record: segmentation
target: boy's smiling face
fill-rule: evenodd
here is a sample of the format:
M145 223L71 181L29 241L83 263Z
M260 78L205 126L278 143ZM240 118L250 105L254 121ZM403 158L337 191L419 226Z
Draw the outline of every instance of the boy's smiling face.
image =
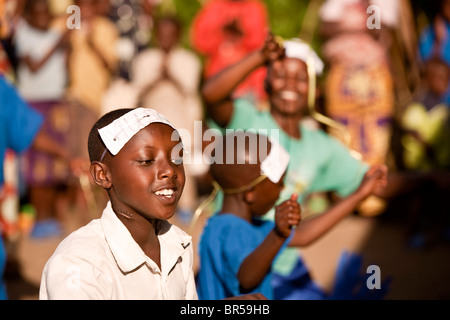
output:
M159 123L152 123L134 135L125 145L116 156L108 161L111 185L109 192L114 210L123 210L132 214L136 213L146 219L157 219L166 220L171 218L175 212L176 206L181 196L185 182L185 175L182 161L182 155L176 158L172 157L172 149L181 142L171 140L174 129L167 125Z

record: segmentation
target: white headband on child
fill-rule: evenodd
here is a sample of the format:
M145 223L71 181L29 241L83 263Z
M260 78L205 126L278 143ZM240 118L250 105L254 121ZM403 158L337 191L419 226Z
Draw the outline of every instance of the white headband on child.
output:
M289 163L290 157L287 151L280 145L276 142L270 138L271 144L271 149L268 155L261 164L261 174L267 176L269 180L274 183L278 183L285 172L287 168Z
M141 107L131 111L119 118L115 120L110 124L98 130L101 138L108 150L115 156L131 138L138 132L147 126L152 123L162 123L168 125L174 129L175 129L169 121L163 115L152 109Z
M306 64L311 59L313 62L314 68L317 75L321 75L323 71L324 67L324 63L323 62L312 48L305 42L297 38L293 38L295 39L287 40L283 41L283 45L285 49L285 53L286 57L291 58L296 58L305 62Z

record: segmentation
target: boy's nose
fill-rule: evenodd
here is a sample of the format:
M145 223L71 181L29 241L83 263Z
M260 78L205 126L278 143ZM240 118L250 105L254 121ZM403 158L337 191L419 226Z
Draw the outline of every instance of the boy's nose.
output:
M164 179L167 178L172 179L176 177L177 175L175 169L174 169L172 164L171 161L169 161L165 160L161 162L158 172L158 176L160 179Z

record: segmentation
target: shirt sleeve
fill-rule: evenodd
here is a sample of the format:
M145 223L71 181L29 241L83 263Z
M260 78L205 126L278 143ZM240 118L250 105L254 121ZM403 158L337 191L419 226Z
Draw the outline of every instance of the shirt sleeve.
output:
M2 88L0 90L5 92L4 97L4 105L1 107L6 109L5 111L6 118L5 125L8 147L19 153L25 150L30 146L41 127L43 122L43 116L38 112L31 108L20 96L15 88L8 84L4 79L0 79Z

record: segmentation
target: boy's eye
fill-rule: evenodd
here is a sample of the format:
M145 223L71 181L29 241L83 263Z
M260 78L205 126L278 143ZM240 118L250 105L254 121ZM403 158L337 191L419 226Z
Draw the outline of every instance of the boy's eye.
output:
M148 165L154 162L154 160L152 159L148 159L144 160L138 160L139 163L143 165Z

